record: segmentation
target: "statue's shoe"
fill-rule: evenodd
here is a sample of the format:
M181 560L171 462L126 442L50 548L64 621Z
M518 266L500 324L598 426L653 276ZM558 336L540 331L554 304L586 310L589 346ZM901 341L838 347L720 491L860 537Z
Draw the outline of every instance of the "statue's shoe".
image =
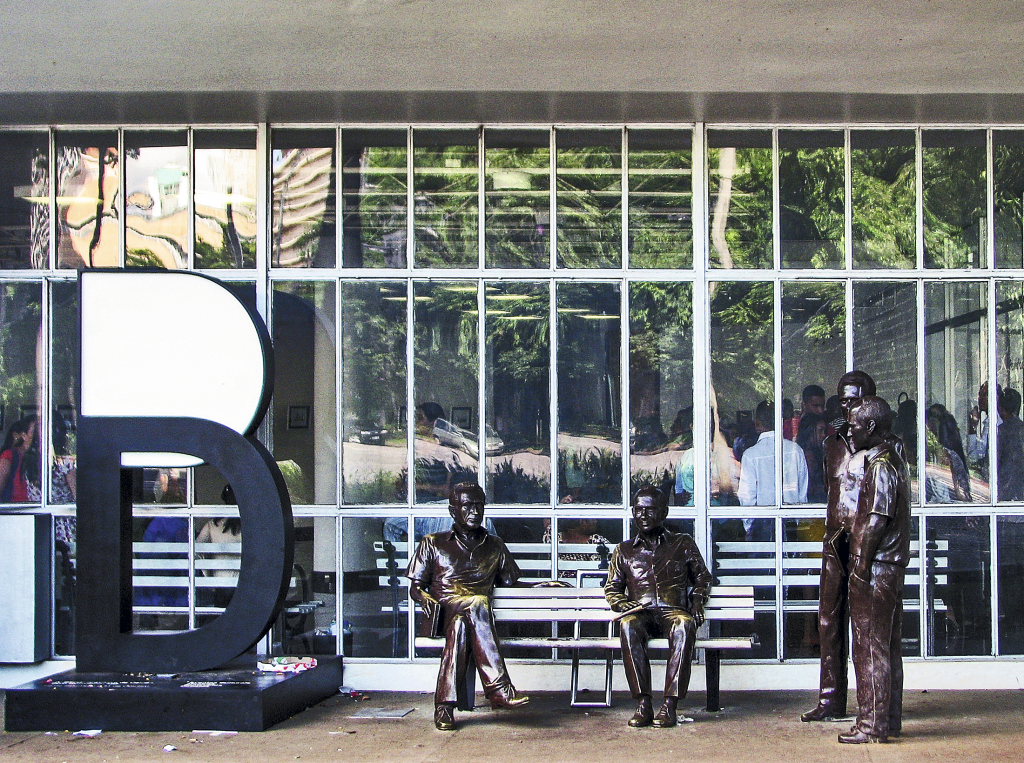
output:
M438 730L445 731L451 731L455 730L454 711L453 705L449 704L437 704L435 708L434 718L435 726Z
M801 721L807 723L807 722L830 721L838 717L842 717L843 714L835 712L831 705L827 704L818 704L815 708L801 715Z
M496 709L501 708L512 708L526 705L529 701L529 697L524 695L519 695L513 686L509 685L495 690L488 698L492 708Z
M862 731L855 727L847 733L838 735L838 742L842 744L886 743L888 741L886 736L873 735Z

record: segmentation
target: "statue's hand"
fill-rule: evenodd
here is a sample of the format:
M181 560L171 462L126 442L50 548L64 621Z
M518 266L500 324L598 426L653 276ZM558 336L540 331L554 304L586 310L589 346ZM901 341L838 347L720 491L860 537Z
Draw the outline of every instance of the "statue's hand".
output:
M705 619L704 607L702 603L696 602L691 602L691 613L698 627L699 627L704 623Z
M419 601L426 616L432 621L435 619L439 611L440 605L437 599L425 592L422 592Z
M619 613L638 608L642 606L640 602L629 600L625 600L617 603L611 606L611 609L615 612Z
M552 580L546 581L535 583L530 587L536 588L551 587L567 588L572 586L568 583L560 580Z

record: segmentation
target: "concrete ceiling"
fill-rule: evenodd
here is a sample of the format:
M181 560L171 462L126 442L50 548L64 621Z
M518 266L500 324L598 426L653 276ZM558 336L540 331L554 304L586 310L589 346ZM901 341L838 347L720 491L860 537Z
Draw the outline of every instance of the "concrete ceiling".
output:
M485 118L510 112L542 121L570 116L590 120L708 118L791 119L948 119L1017 120L1024 86L1024 3L1014 0L916 0L811 2L807 0L706 0L702 2L573 0L279 0L275 2L213 0L33 0L0 9L0 117L8 121L121 120L155 121L176 115L188 119L335 119L354 112L361 119Z

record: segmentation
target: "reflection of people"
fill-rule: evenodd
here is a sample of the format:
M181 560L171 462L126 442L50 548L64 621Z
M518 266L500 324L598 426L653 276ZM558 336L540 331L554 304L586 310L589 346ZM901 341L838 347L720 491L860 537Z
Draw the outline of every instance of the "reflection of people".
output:
M819 700L817 706L800 717L805 722L829 720L845 715L847 706L848 610L847 576L849 559L849 534L852 528L860 487L859 470L862 466L862 458L850 468L849 422L845 421L824 443L827 496L826 520L819 591L819 608L818 625L820 645L820 673ZM851 371L841 377L838 384L839 409L847 416L852 408L863 396L875 394L875 382L864 371Z
M754 421L759 436L756 444L746 450L742 456L739 495L740 504L746 506L765 506L774 505L776 501L774 415L770 401L762 401L756 406ZM782 501L787 504L805 503L807 499L808 474L806 460L802 450L793 441L782 439L783 478Z
M491 610L491 595L495 585L512 586L519 580L520 571L504 543L483 528L485 493L476 483L460 483L452 489L448 506L454 524L450 531L434 533L424 537L410 561L406 575L410 580L410 595L422 606L427 617L444 634L445 644L441 659L435 695L435 725L440 730L454 730L454 711L464 687L469 654L475 660L485 693L493 708L525 705L529 698L517 694L510 680L500 651Z
M850 414L850 442L855 454L864 454L863 475L850 537L850 573L849 588L850 610L853 629L853 658L857 683L858 716L856 724L848 733L839 735L838 742L850 744L887 741L889 735L898 735L901 729L903 674L901 651L902 593L906 567L910 557L910 487L906 463L890 432L892 413L887 403L876 396L865 396Z
M638 530L636 538L619 544L613 554L604 593L613 611L626 614L620 620L620 637L624 667L632 695L639 703L628 724L633 727L649 726L668 727L676 725L678 700L686 696L697 627L705 620L703 612L712 578L693 539L687 535L670 532L663 527L668 511L667 501L660 490L651 487L638 490L633 501L632 511ZM653 713L650 663L647 646L648 639L660 634L668 638L670 652L667 664L663 704L657 714Z
M1020 410L1020 395L1015 390L1007 389L1002 391L998 398L998 411L1001 421L997 434L998 501L1017 501L1024 500L1024 424L1016 413Z
M934 403L926 410L926 446L927 462L938 470L938 474L926 474L925 487L926 501L931 503L971 502L970 482L965 463L966 458L959 431L954 418L942 404Z
M217 517L209 520L203 525L196 537L196 543L209 543L213 544L230 543L237 543L241 541L241 521L239 517ZM233 594L233 587L213 588L213 603L215 607L226 608ZM204 570L204 576L234 578L238 575L235 570L224 568ZM238 504L230 484L226 485L221 494L222 502L231 505ZM236 559L238 555L231 553L203 553L202 557L208 559L227 560Z
M824 454L823 443L828 434L828 425L822 413L805 413L800 420L800 427L796 439L796 443L804 452L806 459L808 478L807 500L811 503L824 503L827 499L827 491L824 472Z
M428 401L418 405L416 409L416 430L418 435L429 437L433 436L433 430L436 420L446 418L444 410L437 402Z
M26 458L34 435L35 427L35 417L14 422L9 429L0 452L0 503L25 502L29 500L26 472Z

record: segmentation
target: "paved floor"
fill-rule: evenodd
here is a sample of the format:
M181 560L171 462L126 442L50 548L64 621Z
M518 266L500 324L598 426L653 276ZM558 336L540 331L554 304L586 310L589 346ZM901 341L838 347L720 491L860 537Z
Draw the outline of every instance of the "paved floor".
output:
M76 738L70 733L0 733L0 758L4 761L162 761L354 761L419 763L468 761L585 762L636 760L758 761L820 762L840 759L847 761L897 762L1001 760L1024 760L1024 691L908 692L903 737L889 745L838 746L835 736L850 723L801 724L797 716L813 704L812 692L724 692L725 711L713 715L702 710L703 693L693 693L682 705L693 721L672 729L630 729L625 725L633 709L627 696L617 696L614 708L569 708L567 694L537 694L529 706L512 711L481 710L457 714L461 729L447 733L433 730L431 696L424 694L372 693L363 701L337 696L265 732L221 736L176 732L142 733L104 733L94 738ZM415 708L402 719L354 719L355 712L391 708ZM166 744L177 748L165 753Z

